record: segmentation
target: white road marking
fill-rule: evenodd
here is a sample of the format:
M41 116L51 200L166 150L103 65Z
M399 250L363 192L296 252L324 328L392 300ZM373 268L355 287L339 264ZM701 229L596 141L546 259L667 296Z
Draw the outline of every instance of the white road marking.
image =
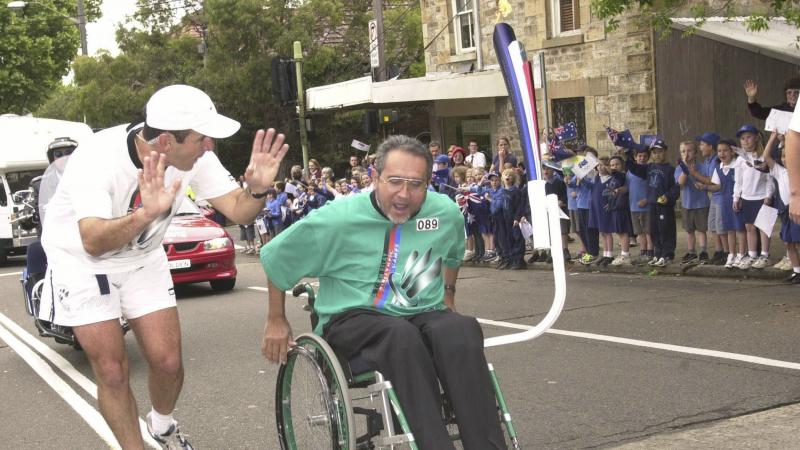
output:
M20 272L2 273L1 272L0 277L12 276L16 275L20 275L22 274L21 270Z
M738 361L755 364L795 370L800 370L800 363L772 359L749 355L676 345L604 335L589 333L554 329L550 328L546 333L582 338L657 349L668 351L704 356ZM525 330L532 328L526 325L483 319L478 319L479 323L509 328Z
M60 378L46 361L40 357L7 330L4 326L0 325L0 338L8 344L43 380L79 414L110 448L117 449L122 449L101 414L72 389L65 381Z
M97 399L97 389L96 385L73 366L62 356L45 344L28 333L21 327L9 318L0 312L0 327L4 326L41 355L94 398ZM161 447L150 435L143 419L139 418L140 431L146 444L155 449L160 449ZM104 424L104 419L100 416Z

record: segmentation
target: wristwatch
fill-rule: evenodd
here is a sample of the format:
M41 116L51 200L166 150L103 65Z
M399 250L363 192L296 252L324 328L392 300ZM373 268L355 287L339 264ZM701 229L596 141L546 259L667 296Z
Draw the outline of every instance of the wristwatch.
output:
M452 292L454 294L456 291L456 286L453 284L444 284L444 290Z
M248 186L246 190L250 195L252 197L255 199L261 199L266 197L267 193L267 191L265 191L261 193L257 193L253 192L249 186Z

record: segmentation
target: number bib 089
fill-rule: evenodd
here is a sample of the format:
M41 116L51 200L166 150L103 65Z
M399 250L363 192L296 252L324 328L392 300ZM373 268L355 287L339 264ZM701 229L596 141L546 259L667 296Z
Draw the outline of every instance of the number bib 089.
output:
M416 231L429 231L438 230L439 226L439 222L438 218L421 218L416 220Z

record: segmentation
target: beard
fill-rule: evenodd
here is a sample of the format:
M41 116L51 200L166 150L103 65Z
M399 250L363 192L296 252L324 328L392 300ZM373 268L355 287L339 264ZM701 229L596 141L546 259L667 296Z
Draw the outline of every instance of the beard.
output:
M397 225L401 225L407 222L410 218L418 213L419 209L400 215L392 213L390 209L385 207L381 203L376 195L375 199L378 206L383 214L389 219L392 224Z

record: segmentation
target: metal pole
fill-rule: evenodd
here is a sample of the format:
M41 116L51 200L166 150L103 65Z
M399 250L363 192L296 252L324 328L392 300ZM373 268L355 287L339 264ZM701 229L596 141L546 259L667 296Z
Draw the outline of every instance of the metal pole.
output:
M548 96L546 75L545 64L545 56L543 51L538 53L538 54L542 87L543 99L543 107L545 118L545 126L548 133L551 127L549 108L549 100Z
M386 71L384 49L384 38L383 15L383 5L382 0L373 0L373 6L376 23L376 28L379 62L379 66L376 71L375 81L384 81L386 78Z
M294 41L293 46L296 68L297 102L300 130L300 139L302 148L303 164L305 172L310 177L310 173L308 169L308 140L305 116L305 105L302 72L303 55L300 41Z
M77 0L77 24L79 29L80 37L81 49L82 55L87 56L88 54L88 49L86 27L86 18L84 6L84 0Z

